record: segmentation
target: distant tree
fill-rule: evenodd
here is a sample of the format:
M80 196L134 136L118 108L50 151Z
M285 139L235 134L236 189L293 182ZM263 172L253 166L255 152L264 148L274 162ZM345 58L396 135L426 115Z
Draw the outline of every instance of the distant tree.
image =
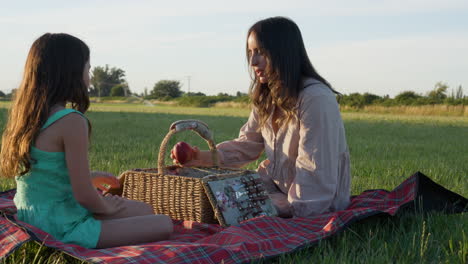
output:
M0 91L0 97L5 97L6 95L4 92Z
M236 97L247 96L248 94L247 93L243 93L239 91L238 92L237 90Z
M370 105L375 101L383 98L379 96L374 94L368 93L367 92L363 94L363 100L365 105Z
M128 90L128 85L124 83L125 84L121 84L115 85L115 86L111 88L110 96L125 96L130 95L130 94Z
M243 103L247 104L250 103L250 99L249 95L245 93L238 92L237 91L236 96L233 100L235 102Z
M171 80L162 80L157 82L154 86L152 91L151 92L149 97L152 98L176 98L181 96L182 92L180 88L180 83L179 81Z
M446 93L448 89L449 88L447 84L441 82L437 82L433 90L429 92L428 97L436 102L441 102L443 99L447 98L447 94Z
M15 95L17 91L17 88L13 88L15 89L12 89L10 93L5 96L8 98L13 98Z
M216 95L218 96L230 96L230 95L226 93L221 93L221 92Z
M391 96L387 94L383 96L382 99L377 100L376 99L375 104L378 104L384 106L391 106L395 104L396 100L395 100L389 97Z
M464 98L462 86L460 85L459 85L456 92L455 99L460 99Z
M365 103L364 98L361 94L357 93L351 93L351 94L338 97L338 100L339 104L344 105L346 105L355 108L360 108L364 107Z
M185 93L184 95L189 96L205 96L207 95L201 92L187 92L189 93Z
M416 100L422 97L413 91L406 91L399 93L396 97L395 95L395 100L398 104L405 105L409 105L413 104Z
M111 92L112 87L117 85L126 83L125 76L125 71L121 69L114 67L110 68L109 65L105 65L105 67L98 66L93 68L91 82L91 86L89 91L91 96L109 96Z

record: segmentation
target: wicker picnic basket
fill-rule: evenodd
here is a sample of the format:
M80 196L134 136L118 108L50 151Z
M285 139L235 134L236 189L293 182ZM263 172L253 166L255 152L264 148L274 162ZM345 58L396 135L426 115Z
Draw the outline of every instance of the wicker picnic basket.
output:
M128 170L122 173L119 177L121 184L121 189L114 189L109 192L134 200L142 201L152 205L155 213L169 215L172 219L183 220L188 220L205 223L218 223L224 227L260 215L276 215L276 210L272 205L257 173L253 171L229 168L220 168L216 148L211 131L206 124L198 120L181 120L171 124L169 131L161 143L158 158L158 168ZM186 130L192 130L206 141L211 151L214 167L205 168L197 167L182 167L177 165L165 166L166 149L170 138L175 134ZM235 190L230 186L234 186Z

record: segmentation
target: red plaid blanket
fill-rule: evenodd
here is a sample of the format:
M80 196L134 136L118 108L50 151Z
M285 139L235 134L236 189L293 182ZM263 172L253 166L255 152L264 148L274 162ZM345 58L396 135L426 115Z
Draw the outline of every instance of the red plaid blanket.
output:
M357 196L352 197L349 208L342 211L320 215L312 218L300 218L284 219L276 217L261 217L248 220L237 226L223 228L217 225L178 221L174 222L175 226L175 235L172 240L131 246L126 246L104 249L88 249L75 245L61 243L39 229L14 219L15 208L12 200L15 190L0 193L0 247L0 259L8 255L24 243L30 240L41 241L45 246L57 249L83 260L94 263L243 263L258 259L271 257L296 250L314 244L339 232L355 221L377 214L384 214L393 215L405 208L413 211L416 206L418 211L437 210L449 213L467 211L467 199L446 189L435 183L418 171L392 191L380 190L368 190Z

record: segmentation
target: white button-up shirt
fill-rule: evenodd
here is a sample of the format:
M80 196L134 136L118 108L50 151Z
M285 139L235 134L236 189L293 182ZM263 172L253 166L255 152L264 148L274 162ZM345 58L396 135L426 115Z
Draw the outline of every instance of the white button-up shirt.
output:
M258 172L264 181L272 199L279 203L286 204L293 215L300 217L308 217L327 212L342 210L348 206L350 195L350 159L346 140L344 127L334 93L325 84L313 79L306 79L304 83L305 89L301 92L298 102L298 118L294 118L285 125L280 126L276 134L273 129L272 122L273 111L265 125L260 128L258 116L254 108L247 122L242 128L238 138L233 140L223 142L217 145L219 153L221 166L230 167L241 167L259 158L264 150L267 157L258 167Z

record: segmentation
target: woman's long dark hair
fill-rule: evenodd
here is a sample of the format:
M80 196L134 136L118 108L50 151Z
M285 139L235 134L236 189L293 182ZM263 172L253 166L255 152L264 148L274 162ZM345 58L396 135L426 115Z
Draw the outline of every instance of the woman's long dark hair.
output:
M84 68L90 57L90 52L88 46L78 38L67 34L54 34L48 33L43 35L35 41L30 49L26 62L22 82L16 94L10 110L8 121L3 135L0 158L1 177L11 177L27 173L30 169L30 146L39 133L42 126L46 121L50 113L51 107L59 103L71 103L72 107L81 112L86 112L90 104L87 87L83 79Z
M260 118L260 123L263 127L271 112L274 103L285 114L277 120L278 124L285 124L296 115L297 102L300 92L304 89L302 81L304 77L311 77L327 85L333 92L337 93L325 79L317 73L309 59L303 41L301 33L297 25L290 19L283 17L272 17L256 22L248 31L247 38L253 34L256 39L260 49L266 58L267 62L267 67L266 72L268 80L267 84L260 83L258 78L251 72L252 80L249 93L251 98L252 103L257 110ZM247 59L250 60L247 45L246 49Z

